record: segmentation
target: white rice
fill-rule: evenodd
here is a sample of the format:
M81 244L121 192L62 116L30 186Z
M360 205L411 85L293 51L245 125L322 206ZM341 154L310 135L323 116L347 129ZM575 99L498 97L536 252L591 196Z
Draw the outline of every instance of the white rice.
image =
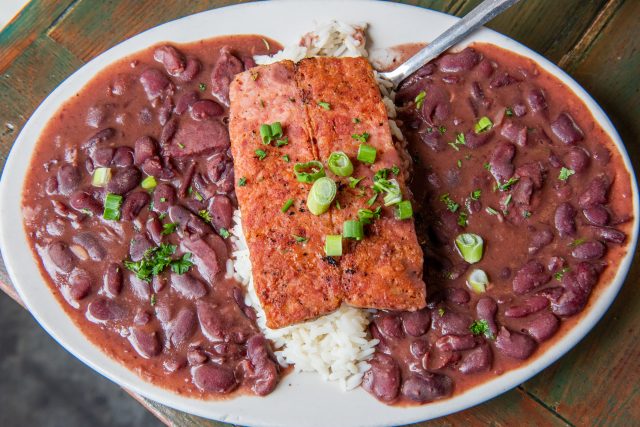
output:
M372 356L379 341L371 338L368 332L369 311L343 305L335 312L321 317L315 320L279 329L271 329L266 326L266 317L255 292L252 276L252 269L247 245L242 231L240 211L236 210L234 214L234 225L231 231L234 248L231 259L227 264L227 276L233 277L246 287L246 304L254 308L257 314L257 323L267 338L273 342L277 359L282 366L294 365L295 371L317 372L325 381L337 382L343 390L350 390L360 385L363 376L370 366L367 362ZM267 64L286 59L297 61L307 57L320 56L351 57L368 56L366 48L366 24L349 25L338 21L332 21L301 37L299 45L288 46L273 56L254 56L257 64ZM393 101L395 94L392 90L392 84L382 79L375 73L388 114L392 134L397 142L403 143L404 139L395 121L396 111Z

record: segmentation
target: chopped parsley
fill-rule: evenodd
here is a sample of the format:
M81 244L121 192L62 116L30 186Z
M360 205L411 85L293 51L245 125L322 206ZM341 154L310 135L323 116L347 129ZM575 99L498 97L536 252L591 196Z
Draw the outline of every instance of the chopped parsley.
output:
M438 131L443 135L446 133L447 129L445 126L442 125L438 127Z
M371 198L367 200L366 204L369 206L372 206L375 202L378 196L378 193L375 193Z
M451 199L449 193L445 193L440 197L440 201L442 201L446 206L448 210L455 213L459 208L460 205Z
M559 271L554 274L554 278L559 281L561 281L561 280L565 273L566 273L571 269L564 267L566 268L563 268Z
M369 133L365 132L364 132L360 134L352 134L351 137L356 140L363 143L367 142L370 136Z
M358 124L360 123L360 119L356 117L357 118L353 118L352 121L354 124Z
M558 177L559 180L563 181L567 181L569 177L575 174L575 172L574 170L563 167L562 167Z
M513 116L514 115L513 110L509 107L508 106L505 110L505 115L509 117Z
M481 196L481 189L477 189L473 191L470 196L472 200L479 200Z
M282 156L282 158L284 161L288 163L289 161L290 163L290 160L289 155L286 154Z
M264 160L262 159L266 158L267 154L264 150L260 149L258 149L254 151L256 155L259 160Z
M206 210L201 210L198 212L198 216L208 223L211 223L212 219L211 214Z
M443 317L445 313L445 309L441 307L438 309L438 313L439 317Z
M392 165L391 171L394 175L398 175L400 171L400 168L398 166L394 165L393 167Z
M426 92L425 91L421 91L415 98L414 100L416 109L421 109L424 102L426 96Z
M473 335L486 335L484 336L492 340L493 336L488 323L487 320L481 319L483 320L477 320L472 323L469 327L469 329Z
M238 182L238 186L242 187L246 185L247 181L246 177L241 177Z
M174 232L175 231L178 224L176 223L167 223L163 224L163 229L161 233L161 235L168 235Z
M222 238L226 239L230 237L230 232L225 228L220 228L218 232L218 233Z
M176 250L176 245L163 243L159 246L148 249L144 254L142 259L136 262L128 260L124 260L124 266L131 271L135 273L138 278L145 281L151 281L152 277L158 275L164 271L166 267L170 267L172 271L178 274L185 274L193 264L190 260L192 254L187 252L180 259L171 259Z
M570 243L569 244L568 246L572 247L576 247L581 245L586 242L586 239L582 238L577 238L579 239L576 239Z
M459 146L461 145L465 145L466 143L465 135L462 133L458 133L456 136L456 140L448 144L457 151L459 151Z
M483 164L483 168L489 171L491 171L491 165L488 163L486 162Z
M294 234L292 235L297 243L304 243L308 241L309 239L305 237L301 236L299 236Z
M320 101L318 101L317 104L319 106L325 110L330 110L331 108L330 104L326 102Z
M488 117L484 116L485 117L480 118L478 122L475 124L474 129L476 134L480 133L485 132L491 129L493 125L493 123Z
M510 189L510 187L517 183L520 179L516 177L512 177L507 180L507 181L503 183L498 185L497 188L501 191L506 191Z
M205 91L207 87L205 83L200 83L199 85L199 89L202 93L203 92Z
M357 178L349 177L349 186L350 188L354 188L365 178L363 177Z
M459 214L457 221L458 225L459 225L462 227L466 227L468 224L468 214L463 211L462 210Z

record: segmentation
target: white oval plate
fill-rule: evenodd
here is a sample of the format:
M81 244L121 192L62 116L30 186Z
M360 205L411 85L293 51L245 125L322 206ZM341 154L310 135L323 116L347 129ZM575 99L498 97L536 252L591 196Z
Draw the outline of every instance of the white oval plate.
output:
M561 357L588 333L609 307L623 283L631 262L638 235L638 191L631 164L620 137L603 111L577 83L552 63L517 42L487 29L480 30L460 45L473 41L490 42L531 58L543 68L557 76L585 102L595 118L609 134L622 154L626 166L631 173L635 224L628 244L631 249L622 261L612 284L604 289L577 326L564 335L550 348L532 362L452 398L423 406L405 408L385 406L360 389L345 393L333 384L323 383L316 374L294 374L286 376L275 392L264 398L245 396L225 401L206 401L180 396L146 382L86 340L52 295L40 274L37 263L31 252L23 226L20 205L22 186L34 146L47 121L65 101L82 88L97 72L118 59L161 41L188 42L225 34L262 34L286 44L296 43L300 35L314 28L315 24L335 19L351 23L366 22L370 24L369 33L373 48L384 48L402 43L430 41L458 18L425 9L385 2L355 1L287 2L254 3L222 8L186 17L146 31L110 49L89 62L60 85L36 110L16 140L6 164L0 185L0 243L9 274L20 295L35 318L61 345L93 369L122 386L168 406L201 416L242 425L294 427L309 426L368 426L405 424L438 417L468 408L490 399L524 382Z

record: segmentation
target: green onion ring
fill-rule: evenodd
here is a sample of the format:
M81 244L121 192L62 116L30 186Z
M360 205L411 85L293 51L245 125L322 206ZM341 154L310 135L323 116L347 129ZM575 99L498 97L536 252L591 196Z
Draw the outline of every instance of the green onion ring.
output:
M314 160L306 163L296 163L294 166L294 172L298 181L305 183L312 183L321 177L325 177L325 173L323 164L319 161Z
M308 195L307 202L307 206L311 213L315 215L320 215L324 213L328 210L336 195L337 191L337 187L335 182L329 178L325 177L321 177L315 181Z
M348 156L344 152L338 151L333 153L329 156L328 163L328 167L331 171L333 173L338 176L345 177L352 176L354 168L352 163Z

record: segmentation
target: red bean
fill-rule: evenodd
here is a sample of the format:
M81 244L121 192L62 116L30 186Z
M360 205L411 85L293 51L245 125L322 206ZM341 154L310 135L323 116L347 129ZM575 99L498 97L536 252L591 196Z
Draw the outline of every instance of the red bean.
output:
M543 248L550 244L553 240L553 233L547 229L542 230L534 231L531 235L530 241L528 249L529 254L533 255L539 252Z
M193 260L202 276L208 280L213 281L218 273L224 269L224 264L225 260L221 258L219 254L206 242L195 234L189 238L184 240L183 243L187 249L193 254ZM218 242L222 239L218 237Z
M484 145L491 140L494 134L493 130L480 133L476 133L472 130L465 132L465 147L472 149L478 148Z
M600 175L592 179L592 180L580 197L578 203L581 208L585 209L598 204L607 204L607 196L611 183L609 179L604 175Z
M141 356L146 359L151 358L160 354L162 347L158 339L156 332L149 332L141 328L135 327L131 327L129 330L129 334L128 339L134 349Z
M625 233L621 231L611 227L590 227L595 233L598 237L607 242L621 244L625 241L626 237Z
M507 356L513 358L523 360L529 358L535 350L537 346L536 342L528 336L516 332L510 331L504 327L502 327L496 338L495 345L497 349Z
M67 244L63 242L58 241L50 244L47 248L47 252L49 257L58 269L64 272L71 272L76 264L76 258L70 250Z
M400 338L404 337L404 334L402 326L402 321L400 317L394 314L389 313L387 314L383 314L375 318L374 322L382 334L387 337L392 338Z
M530 260L522 267L517 271L513 281L513 289L516 294L523 294L529 292L535 288L545 284L551 280L551 276L546 271L543 265L536 260Z
M122 205L122 218L127 221L132 221L138 216L140 212L144 207L148 205L151 198L146 191L137 191L131 193L127 195Z
M170 323L167 332L167 337L174 347L178 347L187 341L195 333L196 327L196 316L192 309L188 308L182 308L177 314L175 318Z
M96 133L86 141L83 145L83 147L87 147L91 149L96 148L100 144L104 142L113 138L116 134L115 129L111 128L106 128L101 130Z
M423 309L412 312L402 312L402 323L406 334L412 336L417 337L425 334L428 332L431 322L430 314L427 309Z
M170 280L172 288L185 298L194 300L202 297L207 294L207 289L203 282L188 273L182 274L178 274L172 273L170 276Z
M185 70L186 66L186 61L183 54L173 47L168 45L164 45L155 49L154 54L154 60L163 64L168 74L175 76L182 74Z
M512 122L506 122L502 127L499 134L509 141L521 147L525 147L527 143L527 130L526 126L522 125L518 125Z
M559 233L561 237L574 236L576 232L576 222L575 224L576 211L570 203L564 202L557 207L555 213L554 220L555 226Z
M73 241L83 247L87 252L90 258L94 261L101 261L107 256L107 252L102 245L98 238L91 232L85 232L74 235Z
M544 309L549 306L549 301L546 297L540 296L532 296L522 301L520 305L511 306L506 309L504 313L505 317L518 318L524 317L529 315L540 311Z
M569 145L574 145L575 143L584 139L584 135L582 131L575 122L569 113L563 112L550 124L551 129L555 136L562 142Z
M449 334L462 335L469 333L469 325L472 323L468 316L455 312L450 309L446 309L442 315L436 310L432 311L432 329L438 332L440 336Z
M461 305L467 304L470 300L470 296L469 292L464 289L458 288L445 288L445 297L446 301L456 304Z
M199 100L192 104L191 109L191 117L195 120L204 120L213 117L218 117L224 115L224 108L219 104L211 100Z
M605 226L609 221L609 214L606 208L602 205L597 204L589 207L583 210L583 214L585 217L591 224L599 226Z
M107 192L123 195L137 187L141 180L141 173L135 166L130 166L125 168L117 170L106 186Z
M115 302L106 298L98 297L87 306L86 316L91 322L103 324L104 323L121 320L127 315L127 310Z
M116 149L109 147L98 147L93 150L91 156L94 166L99 167L108 167L111 163Z
M244 70L244 66L238 58L232 54L230 48L225 46L220 51L220 55L214 65L211 75L211 93L219 99L225 106L229 106L229 88L234 76Z
M58 191L63 195L68 196L77 189L80 183L81 177L80 173L77 167L69 164L63 164L58 170L57 175L58 187Z
M203 301L199 301L196 305L198 318L202 332L210 341L214 342L223 341L225 336L225 327L224 320L221 313L217 309L217 308Z
M163 226L160 220L153 213L147 221L146 225L146 229L149 235L157 246L162 242L163 236Z
M377 352L369 362L371 367L365 374L362 381L362 387L378 399L384 402L390 402L396 399L399 393L401 380L400 375L400 369L397 363L392 357Z
M512 162L515 155L515 147L512 143L501 142L493 151L490 158L491 172L497 182L501 184L513 176L515 168Z
M232 371L224 366L219 366L211 363L207 363L196 367L191 370L193 382L201 391L214 393L225 394L230 392L237 387L238 383Z
M424 403L434 401L449 396L453 388L453 382L448 376L440 374L431 373L427 373L423 375L412 375L407 379L403 383L401 391L403 396L415 402Z
M130 274L128 278L129 284L132 291L136 298L141 301L146 302L150 301L151 295L151 288L150 283L144 280L140 279L134 274Z
M183 81L191 81L198 75L201 70L201 63L196 59L192 57L188 57L187 60L185 70L177 77Z
M495 320L498 308L497 304L493 298L489 297L481 297L476 306L476 311L478 319L486 321L489 327L490 332L494 336L498 333L498 328ZM469 331L468 324L465 333Z
M154 246L149 240L146 235L141 233L136 233L130 241L129 252L132 261L140 261L143 257L146 251L154 247Z
M183 114L190 109L193 104L199 99L199 94L195 91L189 91L191 92L186 92L179 97L174 110L175 114L179 115Z
M253 335L247 342L247 355L254 369L253 378L254 383L252 389L257 395L262 396L269 394L274 390L278 382L278 371L277 366L274 362L270 354L269 345L266 339L261 335Z
M527 319L527 324L522 328L539 343L546 341L556 333L560 325L560 321L555 315L548 311L544 311L537 315L531 318Z
M140 75L140 81L147 96L150 101L155 99L161 96L169 86L170 82L167 76L159 70L153 68L149 68Z
M122 269L119 264L114 263L110 263L108 266L104 276L104 289L106 294L111 297L114 298L118 296L121 293L123 285L123 278Z
M498 88L511 85L518 82L518 80L507 72L501 72L496 75L490 82L489 86L492 88Z
M485 343L468 352L462 357L461 361L457 364L458 371L465 375L472 374L489 370L491 367L493 356L490 346Z
M232 226L233 206L229 198L223 195L217 195L210 199L207 209L211 216L212 220L211 222L218 231L222 228L228 229Z
M441 72L448 73L454 73L468 71L474 68L480 61L482 57L474 48L466 48L459 52L445 55L438 60L438 67Z
M151 137L147 136L142 136L135 141L134 146L134 160L136 165L141 165L144 161L153 156L157 155L157 146L155 141Z
M451 108L450 95L442 86L430 85L426 90L421 111L422 116L428 125L433 126L447 119L451 113Z
M565 156L565 162L568 168L575 171L577 173L584 171L589 165L590 158L588 153L581 147L573 147Z
M98 216L102 215L103 211L103 207L101 203L88 193L83 191L76 191L70 196L69 201L70 206L79 211L91 214Z
M413 356L419 359L423 357L424 355L428 353L430 346L429 341L425 339L422 339L414 341L410 344L410 351Z
M132 149L128 147L118 147L115 151L113 159L113 164L118 167L122 168L127 167L133 165L134 161L134 154Z
M446 335L441 337L436 340L435 345L439 350L446 351L460 351L469 350L476 347L477 344L473 335L471 334L467 334L465 335Z
M535 113L540 112L545 114L548 110L548 106L545 95L541 88L534 88L529 91L527 98L527 102L531 111Z
M572 250L572 256L577 259L584 260L593 260L603 258L606 248L601 242L597 241L591 241L579 245Z
M92 278L86 270L80 269L74 269L70 275L68 281L68 288L69 296L73 299L77 301L83 299L88 296L92 289Z
M164 213L168 211L169 207L174 205L176 201L176 195L174 187L168 184L164 183L159 183L153 193L153 202L154 210L158 212Z

